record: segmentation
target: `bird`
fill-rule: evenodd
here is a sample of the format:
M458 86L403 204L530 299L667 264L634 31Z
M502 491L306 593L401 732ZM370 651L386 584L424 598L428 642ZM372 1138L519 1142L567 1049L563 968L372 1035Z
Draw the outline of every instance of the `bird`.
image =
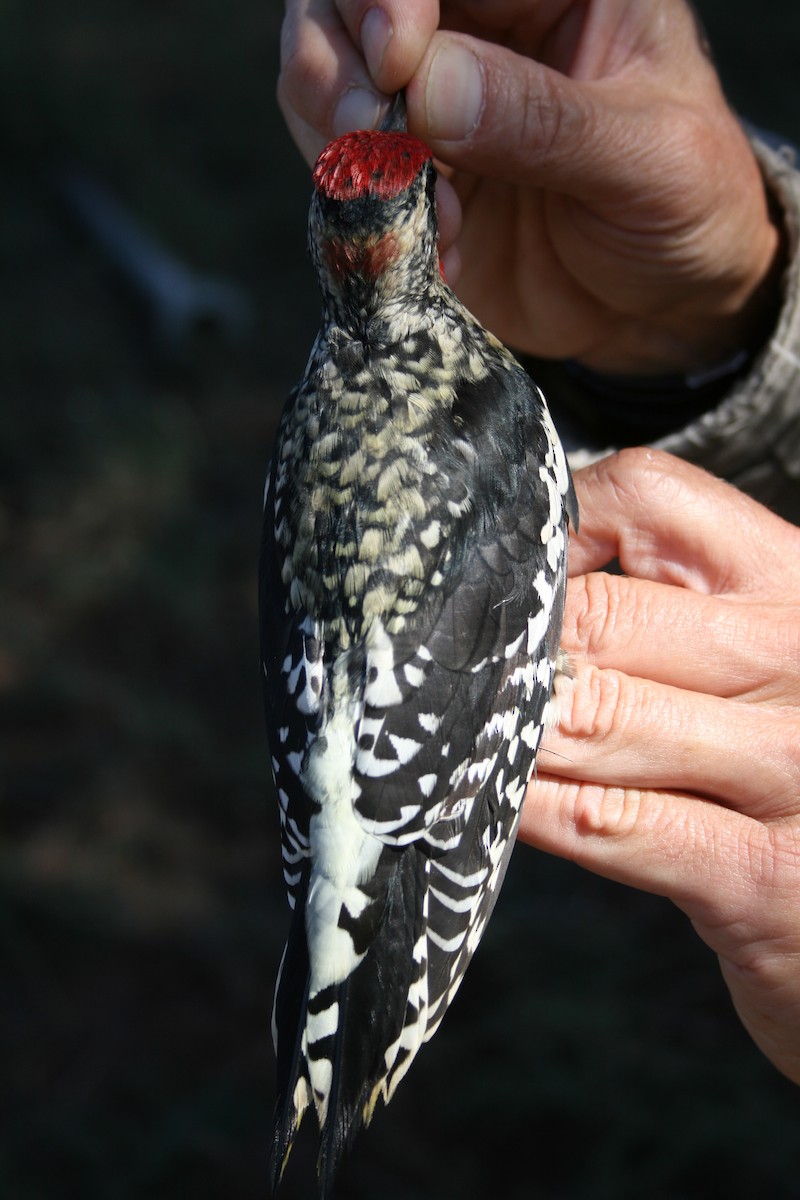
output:
M330 1197L339 1163L358 1132L393 1095L420 1048L437 1030L489 921L505 873L560 665L559 648L567 570L568 523L577 528L577 503L567 461L541 391L509 350L477 321L445 282L439 261L434 161L429 147L407 131L401 96L380 129L349 132L328 144L315 163L309 218L309 250L322 295L322 321L301 381L291 392L280 420L266 483L259 581L262 671L290 924L276 984L272 1026L278 1080L272 1164L273 1188L278 1188L303 1113L315 1110L320 1132L318 1163L320 1197Z

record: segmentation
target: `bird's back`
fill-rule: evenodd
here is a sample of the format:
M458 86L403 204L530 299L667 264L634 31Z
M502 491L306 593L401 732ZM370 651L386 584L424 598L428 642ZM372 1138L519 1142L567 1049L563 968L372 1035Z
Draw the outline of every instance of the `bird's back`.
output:
M343 1149L380 1100L388 1101L424 1040L437 1029L485 928L505 873L552 686L565 586L567 517L573 500L569 473L542 395L507 351L468 314L441 280L436 263L431 166L412 145L400 185L379 174L376 195L350 196L361 177L345 156L334 157L337 181L320 189L312 207L313 242L327 313L303 380L286 405L266 492L261 581L262 643L270 741L281 819L284 874L294 917L276 991L273 1027L280 1076L274 1163L279 1178L305 1107L315 1107L321 1128L320 1175L325 1193Z

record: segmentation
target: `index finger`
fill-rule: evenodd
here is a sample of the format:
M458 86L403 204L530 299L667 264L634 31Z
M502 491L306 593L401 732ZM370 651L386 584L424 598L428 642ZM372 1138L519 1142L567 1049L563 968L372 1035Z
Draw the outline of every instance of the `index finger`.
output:
M730 485L695 466L660 451L638 448L620 451L575 474L575 484L580 510L580 533L570 538L569 563L570 575L587 574L618 558L622 571L631 576L684 587L706 594L763 594L797 589L800 558L800 531Z
M438 0L381 0L380 4L372 0L336 0L336 8L354 44L360 48L372 80L382 92L391 93L404 87L417 69L438 26L440 14Z
M355 128L369 128L377 125L386 102L373 84L358 44L354 42L332 0L293 0L287 6L281 32L281 65L277 89L278 101L293 136L307 160L311 164L325 144L333 137Z
M281 67L278 83L278 101L294 139L309 163L313 162L324 145L333 137L357 128L376 128L388 103L386 94L404 88L421 60L438 22L439 12L437 0L384 0L378 5L365 0L289 0L281 32Z

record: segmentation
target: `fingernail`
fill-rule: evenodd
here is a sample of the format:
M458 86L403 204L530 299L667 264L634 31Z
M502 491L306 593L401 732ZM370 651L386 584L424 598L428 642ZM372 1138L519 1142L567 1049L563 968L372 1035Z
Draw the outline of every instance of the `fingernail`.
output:
M375 81L380 71L388 46L393 34L393 28L387 15L381 8L373 7L368 10L363 19L360 31L361 44L367 66L371 76Z
M382 104L381 99L377 94L360 87L354 87L347 90L340 99L335 109L332 125L335 138L353 130L370 129L375 127L380 119Z
M478 124L484 104L484 83L481 65L473 53L457 42L447 41L437 52L429 70L426 86L426 111L430 136L443 140L456 141L468 137Z

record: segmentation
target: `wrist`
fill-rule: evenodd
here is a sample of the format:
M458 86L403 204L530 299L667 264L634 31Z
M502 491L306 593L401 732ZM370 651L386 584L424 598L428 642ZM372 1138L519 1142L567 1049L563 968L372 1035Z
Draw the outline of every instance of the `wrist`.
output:
M743 353L751 360L766 343L777 325L783 302L782 280L788 263L786 240L782 225L774 214L770 214L769 226L762 231L760 255L749 279L728 291L715 307L713 297L709 295L706 306L695 306L685 314L677 311L665 330L666 337L672 338L673 356L657 369L659 374L671 371L690 377L722 376L729 363Z
M783 302L783 281L789 257L784 210L753 159L749 216L738 224L720 223L696 249L700 257L696 277L672 285L656 303L647 303L647 291L642 289L638 311L617 324L616 336L578 356L585 368L612 375L706 375L745 350L751 357L764 346L777 325Z
M664 313L637 318L627 322L625 330L611 341L579 356L579 361L589 370L615 376L700 376L712 373L744 350L752 357L766 342L777 325L783 301L782 280L787 264L785 240L777 226L772 225L761 266L748 283L727 287L724 298L713 294L724 290L721 284L704 289L699 285L692 290L691 303L674 302Z
M680 334L677 320L670 328L652 329L649 340L640 340L635 354L610 357L590 356L560 364L569 392L568 405L614 436L618 445L652 442L687 425L718 405L746 374L777 328L783 301L782 281L788 258L786 240L776 219L772 226L774 233L768 264L740 306L730 317L696 322L694 335Z
M560 419L576 420L592 444L624 446L652 443L688 426L719 405L749 373L777 327L781 308L780 267L759 299L758 315L741 327L744 340L738 347L725 346L725 354L714 361L705 341L706 353L698 356L702 365L685 367L666 364L668 360L637 357L626 360L623 369L599 369L584 360L531 360L530 369L560 411ZM653 369L657 360L662 369Z

